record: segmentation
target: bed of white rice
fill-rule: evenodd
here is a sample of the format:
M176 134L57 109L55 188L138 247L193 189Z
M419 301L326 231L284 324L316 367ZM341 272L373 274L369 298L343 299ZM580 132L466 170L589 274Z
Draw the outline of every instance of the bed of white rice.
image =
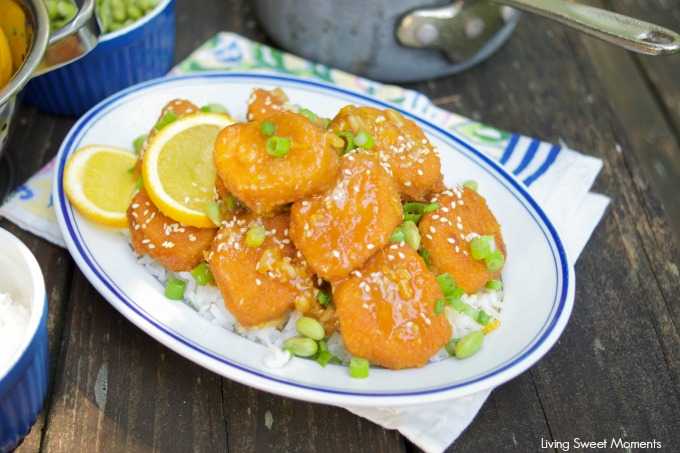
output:
M168 270L159 263L148 256L141 256L137 259L143 267L163 284L170 278L179 278L187 284L184 296L186 303L208 322L225 328L268 347L269 351L264 360L265 364L272 367L282 367L290 356L281 354L281 348L287 339L299 336L294 326L302 314L296 311L292 312L282 327L278 328L272 326L260 329L243 329L237 322L235 318L226 308L219 289L214 285L198 285L189 272L176 273ZM490 318L490 324L499 318L502 305L503 292L489 289L483 289L472 295L463 295L462 300L474 308L485 312ZM458 312L450 306L445 306L444 313L453 326L452 338L458 339L475 330L480 330L484 327L464 313ZM347 365L352 356L346 349L339 333L335 332L327 341L329 351ZM443 347L430 361L432 362L448 358L449 354Z
M0 292L0 370L2 370L17 350L23 338L29 322L30 316L30 306L22 300L15 300L7 293Z

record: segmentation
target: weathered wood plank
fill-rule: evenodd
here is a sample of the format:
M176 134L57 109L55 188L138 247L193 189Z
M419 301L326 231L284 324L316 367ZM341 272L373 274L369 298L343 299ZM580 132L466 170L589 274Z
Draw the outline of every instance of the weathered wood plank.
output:
M364 451L385 452L405 452L404 442L397 432L384 429L343 409L325 405L307 403L262 392L225 379L223 393L224 411L229 433L229 449L234 451L301 452L360 452Z
M115 311L78 272L75 276L69 312L69 322L66 326L62 350L43 448L48 451L190 451L199 446L207 451L219 451L227 443L225 423L221 415L221 378L191 363L153 340Z

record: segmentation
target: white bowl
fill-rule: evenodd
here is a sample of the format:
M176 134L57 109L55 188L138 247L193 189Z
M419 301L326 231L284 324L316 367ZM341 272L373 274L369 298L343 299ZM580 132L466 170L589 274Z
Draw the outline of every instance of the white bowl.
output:
M42 407L46 395L49 375L49 351L46 322L47 318L47 300L42 272L33 254L20 240L4 229L0 230L0 292L7 294L14 300L27 301L30 307L29 321L17 348L6 363L0 363L0 452L12 451L29 431Z

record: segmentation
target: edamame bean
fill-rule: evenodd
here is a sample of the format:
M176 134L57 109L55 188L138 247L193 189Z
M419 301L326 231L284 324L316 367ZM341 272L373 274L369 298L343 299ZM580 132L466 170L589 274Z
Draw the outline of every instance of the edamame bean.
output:
M457 343L455 347L455 356L461 359L466 358L476 353L481 347L483 343L484 338L484 334L480 331L477 330L469 333L462 337Z
M294 337L296 338L291 338L285 341L284 345L284 349L289 350L293 355L301 357L309 357L313 355L317 352L318 348L317 342L310 338Z
M306 317L301 317L296 323L296 330L303 336L316 341L322 340L325 336L325 330L321 323L314 318Z

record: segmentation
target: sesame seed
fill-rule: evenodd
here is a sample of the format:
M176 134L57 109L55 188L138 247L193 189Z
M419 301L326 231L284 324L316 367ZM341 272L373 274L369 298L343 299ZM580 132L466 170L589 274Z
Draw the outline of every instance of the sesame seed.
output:
M339 258L340 256L340 252L336 250L334 250L333 249L332 254L334 257Z

